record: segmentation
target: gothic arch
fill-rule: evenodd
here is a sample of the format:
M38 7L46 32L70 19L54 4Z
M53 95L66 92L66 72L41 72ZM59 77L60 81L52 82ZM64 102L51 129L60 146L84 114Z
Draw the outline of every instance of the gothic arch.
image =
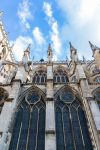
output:
M56 99L59 94L60 93L61 93L65 90L69 89L71 91L73 91L71 92L75 95L74 96L78 97L81 103L82 103L82 96L78 90L77 92L77 88L76 90L73 86L71 86L69 84L62 86L54 95L54 96Z
M19 96L18 103L15 116L15 121L13 130L9 150L27 150L25 149L32 150L44 150L45 142L45 95L39 88L35 87L31 86L33 87L31 87L23 92L22 95Z
M56 128L56 138L57 150L64 150L68 149L73 150L93 150L92 144L91 142L90 135L88 129L86 116L84 110L82 103L82 101L79 95L76 91L76 90L70 88L70 86L63 86L55 95L55 110Z
M43 97L43 100L45 103L46 99L46 93L45 93L38 87L34 85L26 89L19 95L18 99L17 108L19 106L25 96L29 93L33 91L37 92L37 93Z
M46 84L47 76L47 72L45 67L40 67L36 68L33 74L33 77L32 82L35 84Z
M68 78L69 74L68 76L68 71L66 71L66 69L62 66L58 66L58 67L54 69L53 74L54 83L65 83L69 82L69 76Z

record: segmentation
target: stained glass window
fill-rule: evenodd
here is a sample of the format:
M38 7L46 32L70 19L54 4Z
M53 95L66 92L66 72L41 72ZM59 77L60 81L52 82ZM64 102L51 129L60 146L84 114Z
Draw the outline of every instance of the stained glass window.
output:
M57 150L93 150L91 140L89 134L89 133L87 125L87 120L86 120L84 112L80 103L79 98L73 95L72 91L71 91L67 89L59 93L56 99L55 104L55 108L56 126L56 136Z
M62 69L56 69L58 70L54 71L54 83L67 83L68 81L67 73Z
M46 84L46 82L47 76L46 71L40 70L36 72L33 78L33 83L36 84Z
M14 126L12 134L11 142L10 145L9 150L44 150L45 148L45 105L42 99L44 99L36 93L35 92L31 92L33 93L30 93L25 97L20 106L16 115L15 123Z

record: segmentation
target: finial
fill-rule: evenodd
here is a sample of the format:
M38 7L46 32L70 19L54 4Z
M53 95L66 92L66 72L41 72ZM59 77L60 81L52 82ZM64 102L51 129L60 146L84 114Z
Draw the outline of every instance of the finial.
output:
M93 51L96 49L96 46L94 45L89 41L90 46Z
M52 50L50 42L48 46L48 51L51 51Z
M47 53L48 51L48 56L52 55L52 50L50 42L48 46L48 50Z
M30 43L24 52L29 52L30 54L30 49L31 45Z
M95 45L94 45L89 41L90 46L93 52L93 57L94 55L95 50L99 50L100 52L100 48Z
M74 62L78 62L78 58L77 49L76 49L72 46L71 42L69 42L70 48L70 56L72 61Z
M69 43L71 52L72 51L74 50L76 53L76 50L71 43L70 41Z
M83 62L86 63L86 59L83 55Z
M48 61L51 62L52 60L53 55L52 50L50 42L48 48L47 54L48 52Z

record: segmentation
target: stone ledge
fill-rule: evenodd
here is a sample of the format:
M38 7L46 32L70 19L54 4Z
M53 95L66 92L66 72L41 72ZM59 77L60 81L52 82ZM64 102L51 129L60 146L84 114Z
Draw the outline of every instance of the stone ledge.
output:
M15 79L11 82L13 83L14 82L18 82L22 83L23 82L19 79Z
M10 98L6 99L6 102L11 102L15 99L13 98Z
M55 131L53 130L46 130L45 133L48 134L55 134Z
M54 98L47 98L46 101L54 101Z

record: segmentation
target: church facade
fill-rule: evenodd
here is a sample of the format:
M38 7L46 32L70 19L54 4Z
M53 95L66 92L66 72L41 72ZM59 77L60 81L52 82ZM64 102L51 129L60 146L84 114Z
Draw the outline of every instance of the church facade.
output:
M47 53L47 61L42 60L38 61L29 61L30 49L30 45L25 49L23 56L22 61L18 62L14 59L13 55L12 50L7 39L7 35L4 29L2 21L0 23L0 150L100 150L100 48L94 45L90 41L89 43L93 53L94 60L88 61L84 58L79 61L77 51L70 42L70 52L71 60L61 61L53 61L52 59L53 55L51 45L48 46Z

